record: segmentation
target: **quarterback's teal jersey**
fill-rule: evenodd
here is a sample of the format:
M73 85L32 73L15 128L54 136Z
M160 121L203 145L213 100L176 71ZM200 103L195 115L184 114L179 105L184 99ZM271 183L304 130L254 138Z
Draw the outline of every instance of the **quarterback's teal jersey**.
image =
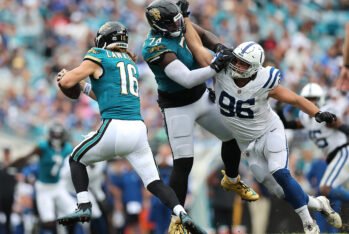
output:
M98 64L103 70L103 74L99 77L91 77L91 81L92 89L96 96L102 118L107 119L136 120L142 120L140 109L140 103L138 83L139 73L136 65L133 60L129 57L127 53L114 52L112 51L99 48L91 48L84 57L84 60L89 60Z
M193 70L199 68L192 54L187 46L184 36L182 36L175 38L167 38L157 34L150 32L147 37L145 41L143 46L142 53L144 59L148 64L155 76L158 85L158 89L164 92L172 93L180 91L186 89L186 88L180 85L168 78L163 69L152 62L156 61L161 55L161 54L169 52L175 53L177 57L182 63L186 65L189 70Z
M60 171L64 163L64 159L72 152L73 148L72 144L66 143L64 144L62 149L60 151L56 151L50 144L48 141L43 141L38 144L38 148L40 149L41 153L39 163L39 167L38 180L44 183L57 183L59 180L60 176Z

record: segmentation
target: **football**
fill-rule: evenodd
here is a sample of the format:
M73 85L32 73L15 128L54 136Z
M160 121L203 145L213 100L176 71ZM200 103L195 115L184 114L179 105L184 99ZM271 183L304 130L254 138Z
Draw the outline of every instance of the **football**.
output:
M78 99L80 95L81 91L81 87L79 83L77 83L77 84L69 88L66 88L62 87L59 83L59 88L60 88L64 95L72 99Z

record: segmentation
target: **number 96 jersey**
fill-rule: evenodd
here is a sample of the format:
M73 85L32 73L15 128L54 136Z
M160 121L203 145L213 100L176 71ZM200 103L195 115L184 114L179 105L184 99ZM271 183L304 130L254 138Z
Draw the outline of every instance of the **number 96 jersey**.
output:
M222 115L225 121L231 128L240 146L249 144L251 142L266 133L274 124L280 120L276 113L273 111L268 102L268 93L280 83L280 71L273 67L262 67L257 73L256 78L248 83L243 87L238 87L235 83L229 72L231 70L223 71L216 75L216 84L215 88L217 97L217 101Z
M306 114L304 112L300 112L299 119L306 130L308 131L309 137L324 153L328 155L330 153L336 148L346 143L347 139L345 134L336 129L327 127L325 123L318 123L315 119L310 117ZM322 106L321 111L328 111L337 115L337 116L341 116L339 112L334 110L335 109L327 105L323 107Z

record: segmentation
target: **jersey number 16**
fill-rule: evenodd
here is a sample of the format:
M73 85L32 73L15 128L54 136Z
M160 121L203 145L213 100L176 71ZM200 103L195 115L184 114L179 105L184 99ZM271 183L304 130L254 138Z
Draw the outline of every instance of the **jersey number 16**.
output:
M119 68L120 72L121 88L121 94L122 94L126 95L130 93L131 94L138 97L139 96L138 91L138 81L136 77L137 71L136 67L132 64L127 64L126 66L124 62L119 62L115 65ZM127 84L129 84L129 87L127 87Z

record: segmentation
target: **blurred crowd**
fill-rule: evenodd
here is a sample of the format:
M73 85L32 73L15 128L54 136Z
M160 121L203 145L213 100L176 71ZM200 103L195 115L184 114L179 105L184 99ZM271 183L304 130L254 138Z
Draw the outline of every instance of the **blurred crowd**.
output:
M63 68L70 69L78 65L88 49L93 46L93 40L97 30L106 20L119 20L129 29L129 49L138 55L138 64L141 77L140 85L142 112L148 131L153 154L161 153L163 146L167 141L161 112L157 105L156 86L151 72L141 56L141 48L149 28L144 15L144 8L151 0L0 0L0 126L1 132L22 138L29 139L34 142L45 136L46 124L54 120L61 122L69 131L72 143L76 146L91 129L96 129L100 121L97 103L82 95L78 101L72 101L67 98L57 89L54 77ZM190 0L191 20L213 32L220 37L225 44L232 46L248 40L258 41L264 48L266 53L266 63L279 68L282 72L282 84L298 93L307 82L317 82L326 90L334 104L342 106L345 123L349 121L346 96L332 89L340 70L344 29L344 23L349 21L349 0L344 0ZM301 132L291 135L290 148L294 159L290 166L310 192L317 193L306 178L314 158L321 158L321 152L314 151L311 143L304 143L305 134ZM199 145L202 140L213 138L208 133L198 130L196 140ZM287 110L290 118L298 113L291 108ZM120 223L124 220L115 214L114 223ZM116 169L110 164L110 168Z

